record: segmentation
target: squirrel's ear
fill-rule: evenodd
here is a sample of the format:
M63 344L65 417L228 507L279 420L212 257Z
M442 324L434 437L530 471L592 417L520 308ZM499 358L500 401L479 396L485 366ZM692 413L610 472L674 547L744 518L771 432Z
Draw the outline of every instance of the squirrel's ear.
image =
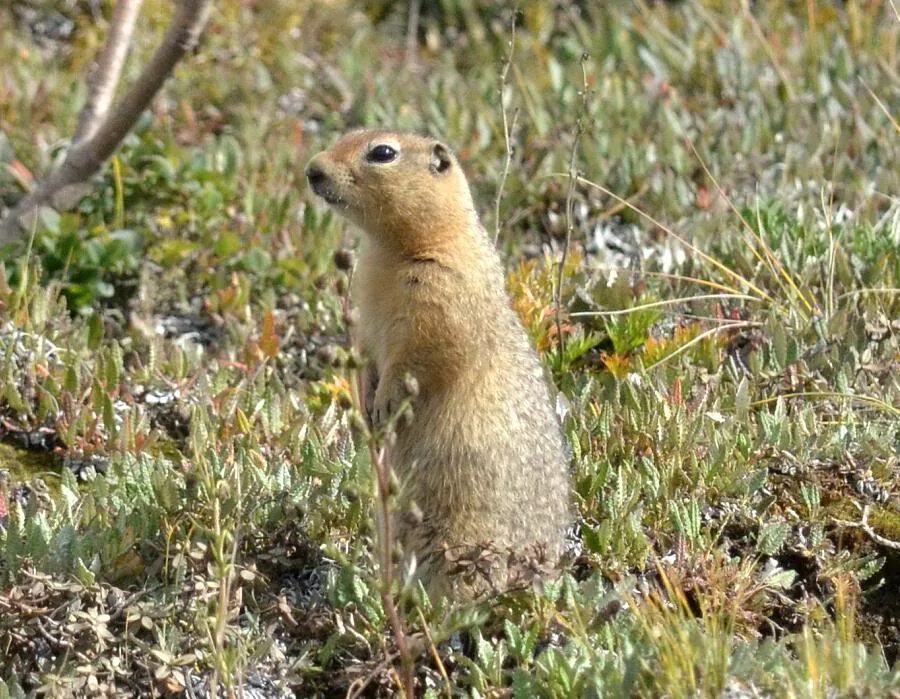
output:
M430 164L431 171L437 174L443 173L450 169L452 163L452 159L448 148L439 142L434 144L431 155Z

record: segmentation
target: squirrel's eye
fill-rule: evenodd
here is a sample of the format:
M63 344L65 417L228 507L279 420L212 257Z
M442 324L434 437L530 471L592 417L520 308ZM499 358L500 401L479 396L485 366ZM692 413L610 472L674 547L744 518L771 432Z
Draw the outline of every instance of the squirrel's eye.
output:
M391 162L396 159L398 152L391 146L383 144L380 144L373 147L368 153L366 157L367 161L374 163L380 163L382 164Z

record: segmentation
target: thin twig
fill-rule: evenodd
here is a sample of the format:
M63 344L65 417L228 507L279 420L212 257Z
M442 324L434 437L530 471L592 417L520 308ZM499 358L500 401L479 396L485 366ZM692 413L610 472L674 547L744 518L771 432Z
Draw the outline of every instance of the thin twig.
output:
M345 699L358 699L374 678L383 671L392 665L392 663L398 658L398 653L387 654L384 660L377 664L367 675L352 682L348 689Z
M616 215L629 206L629 203L635 201L644 195L649 189L649 182L644 182L638 190L631 195L626 202L617 202L601 213L597 217L598 220L604 220Z
M390 469L387 459L386 446L377 446L371 438L368 443L377 481L379 506L381 510L380 554L381 594L382 603L390 624L401 663L401 672L398 672L403 693L409 699L414 699L414 665L408 642L408 637L393 598L393 543L392 516L390 504Z
M758 297L744 294L702 294L688 297L668 299L641 304L630 308L607 311L586 311L571 313L572 317L614 316L619 315L625 315L637 311L657 307L677 304L700 300L731 299L759 301Z
M796 99L796 92L788 75L775 53L771 45L749 7L747 3L741 2L742 11L749 22L753 32L759 41L785 88L789 102Z
M842 234L835 238L833 228L832 212L834 205L835 188L834 184L836 176L838 149L840 138L839 132L835 139L834 150L832 156L832 169L829 190L829 200L826 207L824 193L824 187L820 192L820 197L826 222L826 229L828 233L829 243L827 261L828 272L826 282L825 302L826 306L826 318L832 318L834 311L835 302L834 293L834 285L836 270L837 246Z
M672 310L665 310L661 313L679 318L704 322L713 323L723 327L732 326L738 323L743 327L764 327L766 322L758 321L750 321L736 320L722 317L706 316Z
M426 621L421 609L417 605L416 610L418 614L421 625L433 659L444 682L444 690L448 699L452 697L451 689L452 685L445 667L432 637Z
M765 262L769 267L777 283L783 288L782 282L779 277L783 277L785 281L800 299L808 312L812 312L813 307L798 287L796 283L765 242L762 237L749 223L720 184L718 180L713 174L700 154L693 141L684 129L678 124L684 138L707 177L712 182L718 193L736 215L750 236L762 250L765 255ZM763 260L756 248L751 247L751 251L757 259ZM761 230L762 224L757 201L757 223Z
M900 410L886 402L870 396L862 395L856 395L832 391L800 391L780 394L751 402L751 406L755 407L777 401L782 398L841 398L866 404L890 414L900 416Z
M405 59L408 67L414 66L417 58L418 38L418 32L420 13L421 0L410 0L409 5L407 24L406 53Z
M565 342L562 330L561 312L562 300L562 286L571 238L574 227L573 214L574 196L577 184L582 180L576 169L576 165L580 140L585 130L585 118L588 112L588 83L586 66L590 55L583 53L581 59L582 79L581 112L577 120L570 155L568 172L569 184L566 198L565 213L566 235L559 264L554 294L555 320L559 350L558 360L561 365L565 347Z
M701 333L684 344L659 359L643 369L644 374L649 372L671 359L681 354L694 345L711 336L724 330L731 330L737 328L742 328L758 326L758 324L750 321L736 321L731 323L723 324L707 330Z
M872 98L890 121L896 131L900 134L900 123L896 120L882 101L868 85L862 77L860 81L869 93Z
M64 648L68 649L72 647L72 642L62 638L56 638L45 629L40 618L35 618L35 627L46 640L58 648Z
M503 121L506 152L503 171L502 171L495 202L495 231L494 244L496 245L499 239L501 229L500 208L514 152L510 140L510 133L515 131L520 111L517 107L514 111L511 126L507 128L507 121L505 107L503 109Z
M656 271L644 270L636 270L632 268L613 265L598 265L594 268L599 270L621 272L625 274L636 275L644 275L693 283L715 289L732 294L739 294L740 292L736 289L720 283L690 276Z
M745 286L754 292L762 299L772 302L771 296L750 281L695 246L678 234L671 228L637 206L606 188L588 179L578 176L578 182L596 189L618 201L659 228L669 236L673 238L688 250L712 265L727 276ZM552 173L547 177L566 177L567 173Z
M836 303L844 299L852 296L874 294L896 294L900 293L900 288L868 288L864 289L860 289L854 290L840 294L836 299Z
M876 543L886 548L900 551L900 542L889 539L878 534L868 522L869 510L869 505L864 505L862 512L861 521L857 522L848 521L835 518L831 518L832 523L841 526L860 529L871 539Z
M387 449L383 444L378 444L378 439L365 420L367 427L365 436L371 462L376 474L378 502L380 508L379 559L382 604L389 621L397 650L397 654L389 654L384 661L363 683L356 692L348 691L348 698L359 696L380 668L391 665L399 656L402 670L397 672L403 693L409 699L414 699L414 661L408 642L408 635L398 612L393 596L393 559L394 547L390 498L390 482L391 470L388 462ZM362 373L349 381L354 399L362 415L367 416L365 391L369 388L362 386ZM350 317L352 308L350 294L354 269L348 272L347 295L341 300L344 315ZM389 424L388 429L394 428Z
M510 132L514 131L519 112L518 108L514 111L511 128L508 120L505 99L508 73L513 62L515 50L517 8L514 8L512 16L510 33L509 50L500 75L498 94L500 105L505 147L505 156L504 167L501 175L495 200L495 228L494 245L498 242L501 228L500 209L506 182L512 161L513 151L510 140Z
M145 596L154 592L163 587L162 583L136 591L116 606L114 610L110 612L110 622L117 620L125 611L129 607L134 604Z

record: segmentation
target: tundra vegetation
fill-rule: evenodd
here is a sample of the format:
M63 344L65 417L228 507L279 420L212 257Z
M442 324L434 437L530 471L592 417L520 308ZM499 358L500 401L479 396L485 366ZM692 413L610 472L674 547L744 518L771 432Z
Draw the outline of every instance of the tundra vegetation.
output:
M419 696L765 697L900 696L900 18L894 2L521 2L515 17L502 3L468 0L360 3L218 0L194 54L185 57L113 157L71 209L41 208L22 241L6 244L0 259L0 695L391 696L412 678ZM352 365L345 300L352 231L307 194L302 170L308 157L356 125L385 125L437 134L453 144L469 175L485 224L503 252L513 302L559 391L558 407L571 448L577 530L562 578L475 606L450 608L377 571L375 462L380 456L350 400ZM0 7L0 201L11 208L62 159L86 96L84 74L106 37L112 4L98 0L9 0ZM122 78L137 76L169 22L172 2L145 0Z

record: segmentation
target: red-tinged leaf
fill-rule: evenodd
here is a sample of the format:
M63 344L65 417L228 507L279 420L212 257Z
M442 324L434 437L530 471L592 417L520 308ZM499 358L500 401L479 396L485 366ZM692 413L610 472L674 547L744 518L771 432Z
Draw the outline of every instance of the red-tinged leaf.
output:
M8 472L0 474L0 522L3 522L8 517L9 511L8 501L9 483L9 477Z
M34 180L34 176L26 166L20 161L15 159L6 166L9 172L23 189L30 190Z
M301 123L298 119L292 126L291 131L291 139L295 147L299 150L303 149L305 145L304 131Z
M696 200L696 204L699 209L704 210L708 209L711 204L711 196L709 190L705 187L700 187L697 191Z

